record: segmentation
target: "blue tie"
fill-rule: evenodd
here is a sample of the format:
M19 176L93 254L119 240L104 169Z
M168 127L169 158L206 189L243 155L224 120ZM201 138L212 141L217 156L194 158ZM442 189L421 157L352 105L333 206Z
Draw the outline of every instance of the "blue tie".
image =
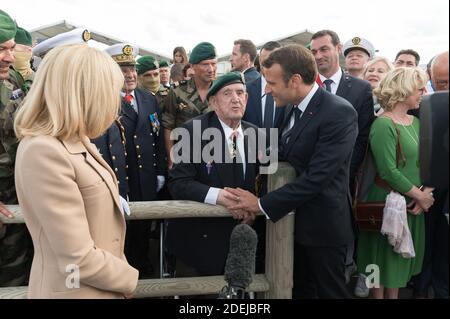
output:
M296 123L299 120L302 113L302 111L297 107L295 107L293 111L294 113L294 117L295 119L294 124L288 131L283 134L282 135L281 140L282 144L284 144L285 145L289 143L289 140L291 136Z
M331 84L335 82L334 81L330 79L328 79L323 82L325 86L327 91L331 93L332 93L331 88Z
M265 107L264 118L264 126L267 130L268 133L269 131L269 129L273 127L273 123L274 101L272 95L270 93L266 95Z

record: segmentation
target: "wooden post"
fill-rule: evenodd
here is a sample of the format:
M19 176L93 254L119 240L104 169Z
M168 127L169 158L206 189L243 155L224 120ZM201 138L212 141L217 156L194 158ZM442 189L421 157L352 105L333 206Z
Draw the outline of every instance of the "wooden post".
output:
M293 264L294 260L293 256L294 246L294 214L289 214L276 223L267 220L266 229L266 266L265 271L267 279L270 284L270 289L264 295L264 299L292 299L293 277ZM296 176L295 171L288 163L280 162L276 173L268 176L268 190L269 192L277 189L294 180Z

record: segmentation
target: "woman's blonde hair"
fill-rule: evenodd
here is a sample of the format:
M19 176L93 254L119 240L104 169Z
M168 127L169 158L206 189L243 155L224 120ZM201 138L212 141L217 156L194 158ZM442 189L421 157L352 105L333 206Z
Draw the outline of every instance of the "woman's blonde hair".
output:
M383 57L379 56L381 57L376 57L366 63L363 73L363 78L367 77L366 76L366 74L369 68L373 66L375 63L382 62L386 65L387 69L387 72L389 72L393 70L394 68L394 66L387 58Z
M97 137L107 130L117 116L120 105L120 91L124 83L124 79L120 68L106 53L83 44L60 46L50 51L45 57L39 67L31 89L17 113L14 126L17 137L21 139L26 136L49 135L64 140L86 136L92 139Z
M427 74L419 68L397 68L387 74L385 78L381 81L379 85L372 93L377 97L378 101L385 111L392 111L397 104L405 101L419 89L423 88L426 84L428 80Z

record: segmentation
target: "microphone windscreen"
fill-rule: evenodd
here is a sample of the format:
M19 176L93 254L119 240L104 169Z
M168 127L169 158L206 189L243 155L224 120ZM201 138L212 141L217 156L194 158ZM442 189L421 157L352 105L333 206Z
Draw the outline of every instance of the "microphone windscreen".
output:
M235 226L230 237L230 246L225 268L225 279L230 286L246 289L252 281L252 277L255 271L255 259L257 243L257 234L251 227L245 224L240 224Z

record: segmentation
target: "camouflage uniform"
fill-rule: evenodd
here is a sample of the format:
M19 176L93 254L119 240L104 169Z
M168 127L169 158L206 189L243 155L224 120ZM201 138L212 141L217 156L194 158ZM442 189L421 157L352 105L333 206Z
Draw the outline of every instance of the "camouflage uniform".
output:
M14 177L14 170L15 158L18 142L14 132L13 122L15 113L17 109L22 102L26 90L24 81L20 74L11 69L9 80L0 81L0 197L0 201L5 204L17 204L17 198L15 190ZM32 258L32 241L25 224L10 224L0 226L0 286L18 286L26 284L29 276Z
M207 101L203 102L202 101L197 91L194 80L192 79L186 81L180 81L178 85L174 84L174 86L170 91L164 102L164 111L162 117L162 124L164 128L171 130L180 127L187 121L202 114L204 114L210 111Z
M156 94L148 90L143 87L139 87L148 93L154 96L155 96L156 99L161 113L162 114L164 110L164 102L166 98L169 94L170 90L167 88L161 86L157 92L156 93Z

